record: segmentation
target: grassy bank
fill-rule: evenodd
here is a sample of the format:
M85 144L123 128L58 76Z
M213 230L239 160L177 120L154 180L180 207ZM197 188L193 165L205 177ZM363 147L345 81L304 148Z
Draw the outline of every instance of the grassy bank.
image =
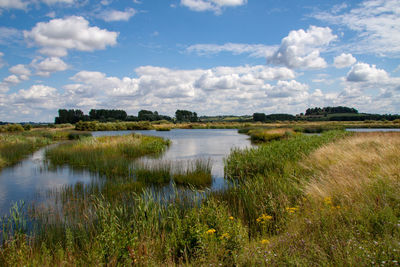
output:
M63 216L57 220L50 220L56 213L52 210L37 217L39 224L34 233L28 235L22 226L14 227L14 235L3 242L0 252L0 261L8 265L134 265L145 266L170 265L207 266L211 265L240 266L291 265L296 266L347 265L396 265L399 253L400 188L399 184L400 134L353 134L335 130L315 137L298 135L279 141L273 141L255 148L232 151L225 164L225 174L232 184L223 192L184 191L176 190L171 194L160 195L149 189L140 194L140 184L125 180L116 185L115 197L103 197L95 190L80 185L78 189L69 188L69 193L63 196ZM69 215L74 209L75 216ZM17 220L9 217L12 223Z
M52 139L42 136L30 136L19 134L0 134L0 169L6 166L12 165L18 162L24 158L38 149L42 147L51 143Z
M60 166L67 164L76 169L87 169L93 172L111 177L122 176L132 176L132 160L147 155L157 155L163 152L170 142L158 137L154 137L131 134L132 135L94 137L86 138L70 143L60 145L50 150L46 151L46 158L50 160L51 165L56 166Z

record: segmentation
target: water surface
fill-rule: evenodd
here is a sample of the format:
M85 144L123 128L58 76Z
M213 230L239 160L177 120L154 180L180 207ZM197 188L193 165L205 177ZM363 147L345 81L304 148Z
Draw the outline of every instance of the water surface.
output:
M235 147L239 148L250 147L251 143L246 135L238 134L236 129L225 129L221 130L211 129L174 129L170 131L113 131L93 132L93 136L116 135L122 135L134 132L146 135L159 136L171 140L171 144L167 151L158 159L142 159L149 161L156 161L161 160L175 162L183 162L200 158L210 159L212 163L212 171L213 181L211 189L215 190L224 186L224 180L223 159L229 155L231 149ZM65 185L70 185L79 182L87 184L94 179L98 179L98 176L87 171L75 171L66 166L55 169L49 169L44 159L45 150L50 148L48 147L39 150L27 158L16 165L5 168L0 172L0 217L8 212L11 204L19 200L23 200L28 203L36 199L35 196L48 190L60 188Z

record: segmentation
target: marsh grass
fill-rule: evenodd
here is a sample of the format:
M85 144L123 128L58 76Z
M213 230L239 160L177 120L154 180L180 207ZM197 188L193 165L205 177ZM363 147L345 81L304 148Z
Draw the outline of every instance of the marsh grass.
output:
M148 163L144 163L136 164L134 171L135 176L138 182L142 182L146 184L166 184L170 183L171 177L171 162L159 161L161 162L154 162L150 164Z
M176 184L187 185L191 185L197 187L211 186L212 180L212 174L211 176L212 163L210 159L204 159L201 158L186 162L185 164L181 164L176 167L173 174L173 179Z
M277 128L273 129L257 129L249 130L246 134L250 135L251 141L256 142L267 142L275 140L279 140L291 137L295 134L293 130L289 128Z
M163 152L170 142L158 137L143 136L135 134L120 136L108 136L93 138L95 137L86 138L70 143L60 145L50 150L46 151L46 158L50 160L51 165L56 166L60 166L67 164L77 169L87 169L92 172L111 177L121 176L132 177L132 160L145 155L156 156Z
M18 162L30 154L38 149L51 143L52 141L51 139L41 136L27 136L19 134L0 134L0 169L3 167L12 165Z
M156 193L149 189L140 190L138 182L127 178L99 180L99 184L70 186L64 191L66 195L55 194L59 199L63 213L59 218L55 210L39 213L37 229L32 237L26 234L10 235L0 248L0 261L6 265L104 265L173 266L177 265L198 266L343 266L398 265L400 246L400 188L399 183L400 135L392 133L370 134L357 134L335 131L316 136L297 135L292 138L269 142L255 148L232 151L225 164L227 178L232 182L227 190L215 192L193 190L191 194L176 189L165 195Z

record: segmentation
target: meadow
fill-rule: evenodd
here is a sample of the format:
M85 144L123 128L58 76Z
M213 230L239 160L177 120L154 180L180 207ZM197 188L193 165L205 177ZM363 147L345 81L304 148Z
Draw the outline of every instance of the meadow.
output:
M265 136L256 148L234 149L225 161L225 179L229 180L229 186L221 191L210 191L195 187L197 179L207 180L210 164L206 161L190 162L176 171L167 161L156 165L138 165L130 171L141 173L134 179L118 164L114 172L100 166L106 156L111 163L122 156L131 159L154 151L148 148L144 150L131 145L144 136L130 135L117 138L83 138L68 144L63 144L48 152L49 159L56 164L65 164L104 173L106 178L87 185L81 184L65 187L50 194L58 205L49 209L38 206L30 208L31 228L24 224L28 215L17 204L1 222L3 237L0 253L0 264L10 266L20 265L61 266L83 265L138 266L180 265L193 266L217 265L228 266L262 266L287 265L299 266L398 265L400 245L400 175L400 133L353 133L337 130L310 136L295 133L292 127L282 127L274 132L268 128L245 130L249 134ZM79 156L88 152L100 151L93 165ZM155 191L153 185L173 183L172 192ZM165 147L165 140L157 140L164 145L150 146L157 153ZM182 190L174 183L187 186ZM268 135L280 135L269 139Z

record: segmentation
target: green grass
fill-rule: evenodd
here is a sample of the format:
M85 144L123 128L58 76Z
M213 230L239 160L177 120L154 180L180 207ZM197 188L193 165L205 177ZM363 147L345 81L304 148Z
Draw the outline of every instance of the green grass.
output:
M86 169L92 172L111 177L116 177L121 176L132 177L133 173L132 166L132 160L136 159L142 156L149 155L156 156L163 152L169 144L169 140L165 140L161 138L131 134L132 135L116 136L92 137L86 138L70 143L62 144L50 150L46 151L46 157L50 162L52 166L60 166L67 164L76 169Z
M187 185L198 187L210 186L212 182L211 168L212 168L211 160L201 159L195 159L197 160L187 162L186 167L180 166L175 170L173 175L173 179L176 184Z
M41 136L27 136L20 134L0 134L0 169L4 167L12 165L18 162L38 149L51 143L52 141L51 139Z
M397 265L400 246L399 172L400 160L400 135L392 134L359 135L341 131L335 131L316 136L296 135L288 139L268 142L255 148L232 151L225 164L226 177L232 182L225 191L213 192L178 188L165 195L151 189L141 190L144 184L128 177L102 180L86 185L81 184L67 187L53 195L61 205L47 211L35 210L36 224L34 233L28 235L23 232L9 235L2 245L0 251L0 261L6 265L106 265L173 266L177 265L198 266L344 266ZM198 168L207 173L207 163L203 162L188 169L182 168L182 174ZM149 173L144 180L154 179ZM150 166L143 167L151 170Z

